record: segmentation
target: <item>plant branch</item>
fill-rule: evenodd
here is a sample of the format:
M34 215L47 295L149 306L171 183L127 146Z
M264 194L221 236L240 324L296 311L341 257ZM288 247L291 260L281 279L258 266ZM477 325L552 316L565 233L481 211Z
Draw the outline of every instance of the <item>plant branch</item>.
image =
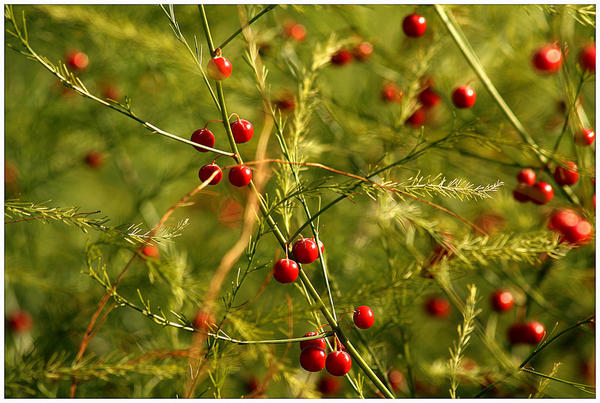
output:
M262 16L267 13L273 9L277 6L277 4L274 4L267 6L251 19L245 25L241 27L231 35L222 43L217 47L221 49L222 49L232 40L238 35L247 27L249 26L257 20Z

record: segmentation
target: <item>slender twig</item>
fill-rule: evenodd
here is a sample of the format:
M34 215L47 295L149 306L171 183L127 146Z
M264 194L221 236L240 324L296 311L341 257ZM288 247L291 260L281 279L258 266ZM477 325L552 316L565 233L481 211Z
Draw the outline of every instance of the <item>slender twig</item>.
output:
M544 374L528 368L523 368L522 371L547 379L551 380L571 386L586 393L595 394L595 387L590 385L583 384L569 381L558 378Z
M247 27L249 26L257 20L263 15L270 11L277 6L277 4L273 4L266 7L254 17L251 19L243 26L236 31L222 43L217 47L221 49L222 49L232 40L238 35Z
M570 121L570 116L578 101L578 97L581 90L583 86L585 76L585 72L581 72L580 78L576 92L573 101L569 104L569 108L567 110L565 118L561 132L554 145L551 157L556 153L559 147L561 141L563 137L567 130L569 119Z

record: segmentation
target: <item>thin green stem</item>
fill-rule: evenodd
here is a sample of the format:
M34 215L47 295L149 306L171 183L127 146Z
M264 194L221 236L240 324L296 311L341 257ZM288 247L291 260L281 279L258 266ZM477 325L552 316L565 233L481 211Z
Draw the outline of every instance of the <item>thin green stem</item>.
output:
M501 379L500 379L492 383L482 390L476 394L473 398L477 398L481 397L485 394L490 390L492 389L498 384L504 381L512 376L513 375L509 375Z
M551 376L532 370L533 369L523 368L522 371L544 378L552 380L561 383L566 384L582 391L586 393L594 394L595 388L594 386L573 382L565 380Z
M585 75L582 71L576 92L573 101L569 105L565 118L561 132L557 139L552 152L551 157L556 153L559 147L561 141L567 129L571 114L576 105L578 97L580 93L583 86Z
M277 6L277 4L273 4L266 7L254 17L248 21L248 23L243 26L236 31L222 43L220 44L218 48L222 49L232 40L243 31L243 29L249 26L257 20L263 15L267 13Z

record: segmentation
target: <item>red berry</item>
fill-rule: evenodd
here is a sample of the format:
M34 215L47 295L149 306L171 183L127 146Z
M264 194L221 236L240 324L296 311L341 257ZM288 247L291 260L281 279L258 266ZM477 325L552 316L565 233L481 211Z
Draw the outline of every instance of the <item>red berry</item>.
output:
M593 73L595 73L595 58L596 54L595 51L595 44L591 44L584 47L581 51L579 58L580 64L582 65L583 69Z
M106 98L111 99L117 101L119 100L121 96L121 92L119 88L115 85L113 85L109 84L102 87L102 93L105 99Z
M528 191L528 195L530 200L534 203L540 205L545 204L551 201L554 195L553 187L547 182L540 181L535 183Z
M449 301L444 298L440 297L430 297L426 302L425 307L427 312L432 316L441 318L446 317L449 315L451 307Z
M218 172L214 178L207 184L212 185L217 185L221 180L223 176L222 172L219 166L213 163L205 166L200 169L198 174L201 181L204 182L210 178L214 171Z
M548 223L548 227L550 230L554 230L564 234L568 229L574 227L581 220L577 213L570 209L562 209L553 212Z
M148 245L143 248L142 252L145 256L153 258L158 258L160 254L159 248L156 245L152 244L153 245Z
M367 306L359 306L354 312L353 316L353 320L356 326L361 329L367 329L371 327L374 323L374 314L371 308Z
M214 325L214 319L210 313L200 310L196 312L196 315L194 321L194 326L196 329L203 330L207 331L211 329L209 328Z
M498 312L507 312L513 307L514 303L514 299L511 293L507 291L503 290L498 290L492 294L491 299L491 304L493 309Z
M332 64L340 66L345 65L351 62L353 62L352 61L354 57L352 53L346 50L340 50L336 52L336 53L331 56L331 62Z
M415 13L414 13L405 17L402 24L403 30L406 35L410 37L418 37L423 35L426 31L427 23L425 17Z
M231 123L230 126L236 143L244 143L249 141L253 137L254 131L253 125L248 121L244 119L239 119L238 119Z
M342 386L341 382L338 378L328 375L324 375L326 376L321 377L317 384L317 388L320 393L325 396L332 396L338 393Z
M515 324L510 327L508 333L508 337L511 344L525 344L536 345L544 338L545 334L545 328L541 323L533 321L535 322L521 323Z
M395 392L398 392L404 385L405 380L403 375L400 371L396 370L391 370L388 375L388 378L390 385Z
M104 161L104 157L103 153L96 151L90 151L85 157L85 161L88 166L94 169L98 169L102 166Z
M584 146L588 146L592 144L594 142L595 138L595 133L592 129L585 128L578 132L575 136L575 142L577 145Z
M285 36L298 42L304 41L306 37L306 28L301 24L293 22L286 24L284 30Z
M326 344L325 339L321 338L319 339L309 340L300 342L300 349L303 350L309 347L320 348L324 350L326 349ZM315 332L309 332L303 335L303 337L308 337L315 336L319 333Z
M308 264L314 262L318 258L319 254L317 247L317 245L313 239L304 238L295 242L292 248L292 252L294 257L297 262L304 264Z
M191 141L208 147L213 147L215 143L215 136L210 130L206 129L199 129L194 132L191 137ZM208 152L208 150L203 149L199 147L194 146L194 148L201 152Z
M425 109L429 109L434 107L440 103L441 99L440 95L430 88L425 88L419 95L419 101Z
M83 52L79 51L71 51L67 56L67 63L70 68L77 70L82 70L86 69L89 63L89 59L87 55Z
M293 99L291 98L284 98L277 100L275 103L276 108L281 111L281 112L286 113L292 112L295 108L295 103Z
M476 100L476 94L474 90L469 86L460 86L454 90L452 96L452 100L454 104L457 108L469 108L473 106Z
M565 163L568 167L566 168L562 166L556 166L554 173L554 177L559 185L565 186L566 185L571 186L578 182L579 175L577 171L577 167L575 163L571 161Z
M304 349L303 349L300 355L300 363L302 367L307 371L312 372L316 372L320 371L325 367L327 356L325 350L321 348L310 346Z
M242 187L248 185L251 181L253 176L252 171L250 168L244 165L239 165L241 166L236 166L231 168L228 175L229 180L231 184L237 187Z
M337 376L342 376L346 374L350 371L352 365L352 361L350 355L343 351L332 351L327 355L326 362L326 368L328 372L332 375Z
M418 108L406 121L406 123L409 124L414 127L421 127L425 120L425 108Z
M545 73L556 73L560 68L562 64L562 54L560 48L554 45L545 45L540 48L534 53L532 61L534 66L539 71Z
M33 324L33 320L29 313L23 310L21 310L12 314L8 319L8 323L12 331L16 333L24 333L28 332L31 328Z
M290 259L279 259L275 264L273 270L273 275L278 282L283 283L289 283L293 282L297 279L299 272L299 268L296 262Z
M388 83L383 86L381 93L381 97L384 102L390 102L397 103L401 102L404 94L402 90L393 83Z
M365 61L370 58L373 52L373 47L371 43L367 42L363 42L353 48L352 52L355 58L359 61Z
M519 183L515 189L513 191L513 196L516 201L523 203L527 202L531 200L529 196L533 188L534 187L521 183Z
M251 393L256 391L259 387L259 381L256 377L252 376L252 377L246 380L245 382L245 386L248 393Z
M571 227L567 228L565 232L563 233L566 240L572 244L581 245L587 243L591 239L593 232L593 227L587 220L581 219L577 224Z
M518 173L517 178L518 182L523 184L530 185L530 186L534 184L536 180L536 176L535 172L531 169L529 168L525 168L527 169L523 169Z
M207 70L209 77L216 81L220 81L225 79L229 77L232 71L232 66L229 60L221 56L217 56L211 59L210 59L207 65Z

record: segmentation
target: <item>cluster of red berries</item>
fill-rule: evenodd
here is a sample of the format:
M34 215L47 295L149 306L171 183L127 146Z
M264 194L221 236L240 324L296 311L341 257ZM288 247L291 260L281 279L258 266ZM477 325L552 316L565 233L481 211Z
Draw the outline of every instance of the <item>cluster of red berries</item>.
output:
M441 96L437 92L433 90L433 80L430 78L426 79L424 87L417 97L421 106L404 122L414 127L420 127L424 123L426 116L426 112L435 107L441 102Z
M508 339L511 344L524 344L537 345L543 338L546 331L543 325L538 322L532 321L530 322L513 324L508 331ZM509 291L503 290L496 290L491 296L490 300L492 309L500 313L508 312L514 305L514 297Z
M581 217L574 211L570 209L555 210L550 216L550 219L548 223L548 228L561 234L561 242L566 241L574 245L582 245L588 242L591 238L593 234L593 227L589 222Z
M213 79L219 81L223 80L230 76L232 70L232 66L228 59L220 55L220 50L217 50L217 55L209 60L207 67L208 75ZM239 144L249 142L254 134L254 129L252 124L248 120L242 119L237 116L235 121L231 122L230 126L234 139L235 143ZM231 168L228 175L229 180L231 184L237 187L242 187L248 185L252 179L252 170L248 167L244 165L239 165ZM204 165L199 171L198 175L201 181L206 182L216 171L217 173L208 184L211 185L217 185L222 180L223 174L221 169L214 161L210 164ZM191 137L191 141L206 147L213 147L215 143L215 137L213 133L207 129L208 122L204 128L195 131ZM194 147L201 152L207 152L208 150L198 147Z
M369 59L373 52L373 45L368 42L364 41L350 49L341 49L334 53L331 57L331 64L335 65L340 66L346 65L350 63L355 59L358 61L363 62Z
M315 340L304 341L300 343L301 354L300 355L300 364L306 371L313 372L318 372L325 368L331 375L338 376L342 376L350 371L352 364L352 360L350 356L346 351L340 350L331 351L328 355L326 352L326 342L322 339L313 339ZM317 332L308 332L304 337L316 336Z
M323 255L324 251L324 244L319 239L319 247L313 238L302 238L295 242L292 248L292 253L295 260L289 259L288 258L280 259L275 263L273 270L273 275L276 280L281 283L289 283L293 282L297 279L299 272L299 268L298 263L305 264L313 263L319 256L319 252L318 247Z
M549 183L541 181L536 181L536 174L532 169L527 168L520 171L517 176L517 179L519 183L513 192L514 199L519 202L524 203L530 201L539 205L545 204L551 201L554 195L554 191L552 187Z
M352 360L346 349L336 338L334 342L337 348L326 355L326 344L323 338L305 341L300 342L301 355L300 353L300 363L303 368L310 372L318 372L325 368L331 375L338 376L342 376L348 373L352 365ZM374 315L372 309L367 306L360 306L353 311L353 320L355 325L361 329L366 329L371 327L374 323ZM309 337L318 335L318 332L308 332L302 337Z
M546 44L537 49L532 56L532 63L537 71L543 74L553 74L559 71L563 62L563 55L560 48L555 44ZM590 44L583 47L579 54L579 62L584 71L595 73L595 58L596 54L595 49L595 44Z

